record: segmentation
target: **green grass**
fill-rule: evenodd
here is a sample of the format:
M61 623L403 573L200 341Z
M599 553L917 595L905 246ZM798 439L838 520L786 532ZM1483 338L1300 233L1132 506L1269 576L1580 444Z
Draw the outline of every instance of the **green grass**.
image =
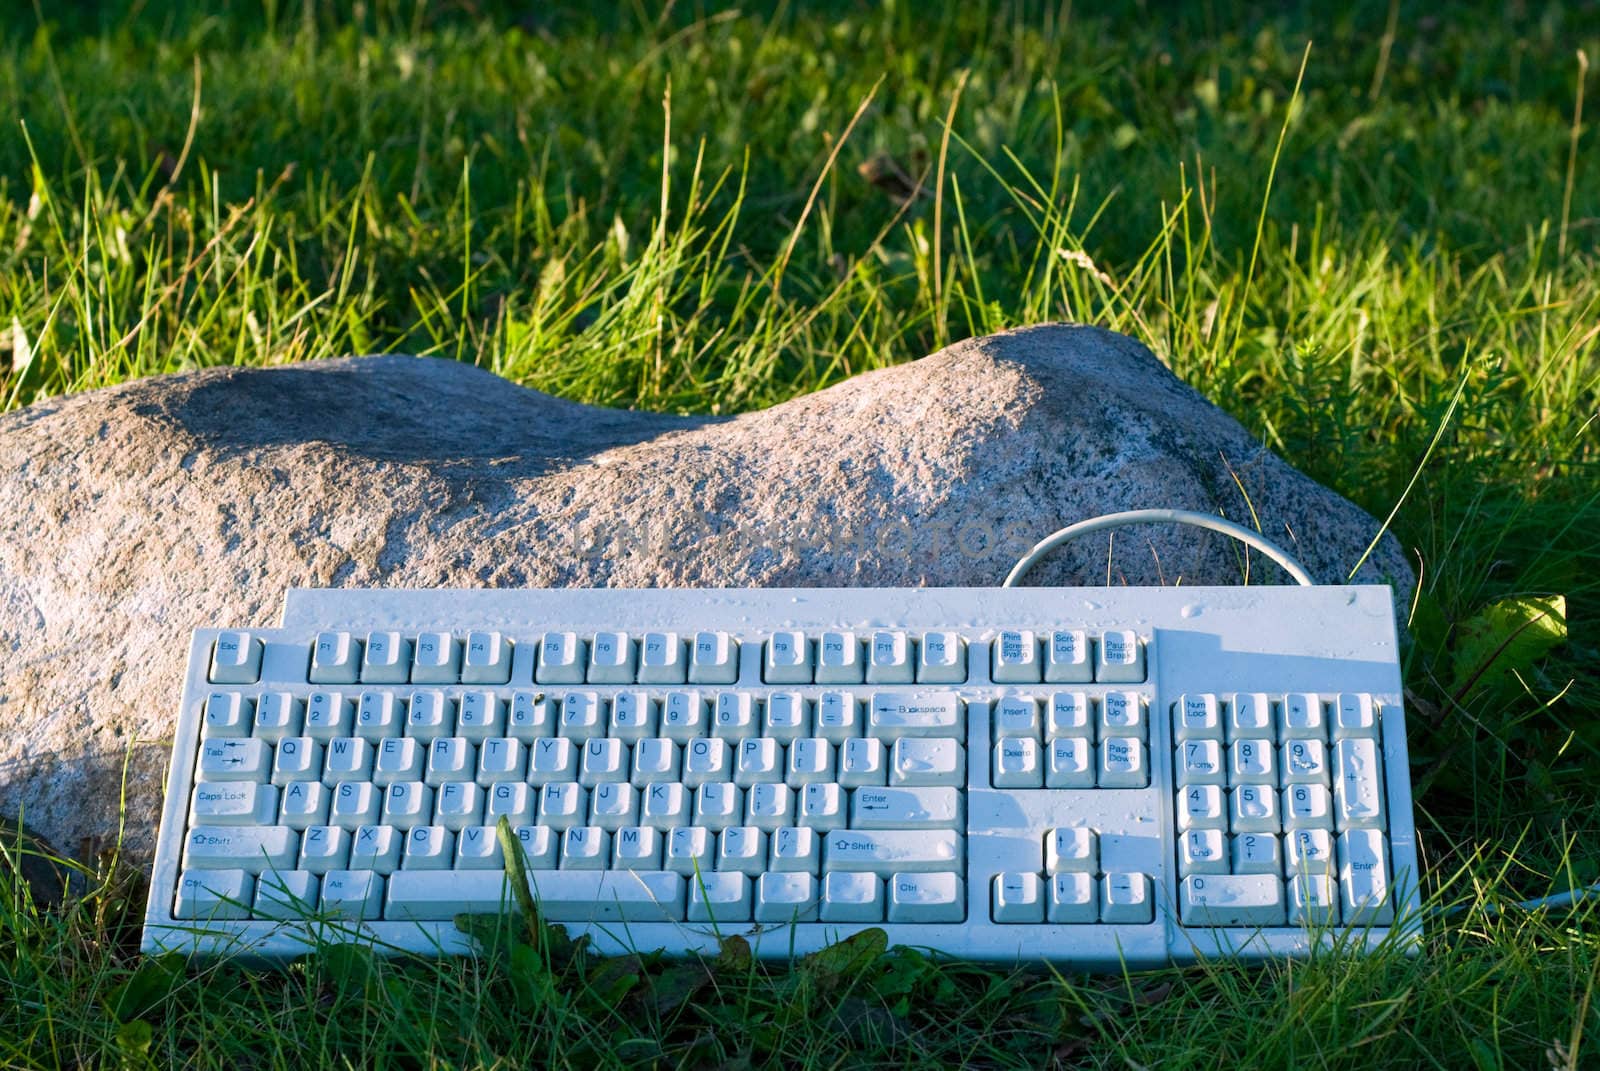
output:
M759 408L970 335L1069 317L1128 331L1300 469L1387 518L1422 573L1406 667L1428 903L1463 911L1430 927L1422 953L1251 967L1222 964L1109 978L948 964L866 947L799 964L750 965L731 948L711 969L502 940L482 963L374 963L340 950L283 972L139 965L137 880L92 866L82 898L44 909L0 866L0 1064L466 1064L1255 1066L1579 1067L1600 1061L1600 912L1489 915L1482 908L1600 878L1600 676L1593 637L1600 572L1600 160L1592 128L1576 128L1581 50L1600 56L1600 4L1478 4L1435 17L1383 2L1258 14L1228 3L1035 9L993 0L932 12L905 1L722 11L682 4L431 5L261 2L194 5L148 0L122 15L67 2L0 15L0 274L0 363L6 407L159 372L397 349L474 361L524 384L592 402L688 412ZM1500 643L1526 617L1510 599L1565 595L1573 636L1565 645Z

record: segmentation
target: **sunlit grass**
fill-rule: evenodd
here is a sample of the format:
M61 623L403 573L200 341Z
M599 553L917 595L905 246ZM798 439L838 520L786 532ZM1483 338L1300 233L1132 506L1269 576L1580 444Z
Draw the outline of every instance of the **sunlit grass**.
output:
M1131 334L1289 461L1391 523L1422 577L1406 665L1427 896L1459 914L1433 923L1423 953L1249 968L1226 964L1100 980L930 962L905 953L788 969L728 961L698 983L671 964L352 963L345 953L279 974L210 966L138 983L170 998L130 1003L138 889L97 874L64 909L32 906L14 877L1 877L0 1063L271 1062L810 1064L834 1066L852 1049L911 1064L1580 1066L1592 1051L1600 944L1594 913L1490 916L1483 908L1600 877L1600 729L1594 633L1600 520L1596 441L1600 388L1600 168L1591 131L1575 128L1580 48L1600 52L1594 4L1481 9L1434 20L1382 4L1315 16L1137 8L1092 14L981 4L932 13L889 2L767 14L648 8L449 9L378 3L351 19L328 5L238 4L213 17L154 0L125 22L93 13L7 14L0 49L0 109L18 121L0 141L0 366L6 408L160 372L393 350L473 361L526 385L599 404L720 413L766 406L976 334L1053 318L1096 322ZM1490 687L1472 684L1472 625L1496 599L1565 594L1573 640Z

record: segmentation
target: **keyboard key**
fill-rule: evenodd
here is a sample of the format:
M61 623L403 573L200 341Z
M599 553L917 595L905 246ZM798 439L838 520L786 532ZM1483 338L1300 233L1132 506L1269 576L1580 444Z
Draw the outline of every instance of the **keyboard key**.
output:
M1188 926L1258 927L1281 926L1285 923L1284 883L1274 874L1205 875L1183 877L1179 891L1179 913L1182 924Z
M992 785L996 788L1041 788L1045 782L1039 742L1031 737L1005 738L997 742L993 751Z
M965 920L965 893L963 883L956 873L897 873L886 882L889 888L887 919L889 923L959 923Z
M308 736L285 736L279 743L272 759L272 784L292 784L296 781L322 781L322 745ZM253 741L235 740L226 743L253 743ZM218 776L208 775L212 781L221 780Z
M744 692L725 692L718 695L712 720L712 735L721 739L739 741L756 736L760 720L760 704L752 694Z
M567 692L561 700L558 729L559 736L581 742L604 736L607 717L607 705L596 692L590 691Z
M587 643L574 632L566 631L547 632L538 649L538 661L535 678L540 684L575 684L583 682L587 655Z
M1099 868L1097 835L1092 829L1064 827L1052 830L1045 836L1045 870L1048 875L1070 872L1098 873Z
M840 745L850 738L861 736L863 720L861 712L861 701L851 692L823 692L817 703L815 722L817 736Z
M560 870L605 870L611 854L611 837L609 832L596 826L572 825L562 832L560 855Z
M1334 824L1330 797L1327 788L1319 784L1297 784L1283 790L1281 809L1285 828L1289 830L1314 828L1331 830Z
M387 825L367 825L356 830L350 845L349 865L352 870L368 870L381 874L392 873L400 868L404 836L402 831Z
M527 866L531 870L552 870L556 868L558 852L559 831L545 825L530 825L516 827L515 831Z
M1009 738L1033 738L1037 741L1041 736L1041 720L1038 701L1032 697L1022 696L1005 696L992 705L993 734L997 742Z
M875 738L855 738L846 741L837 748L838 773L837 778L840 785L846 788L881 786L886 784L888 779L888 751L883 741ZM790 747L791 765L796 765L808 741L799 741ZM832 753L835 745L819 739L814 744ZM809 777L808 783L831 780L825 776Z
M696 634L691 654L688 682L699 684L732 684L737 680L739 669L739 645L728 633L715 631L703 631Z
M347 869L354 834L350 830L337 826L317 825L306 829L302 837L299 865L300 870L307 873L324 874L331 870Z
M1149 875L1118 872L1104 874L1100 883L1100 918L1103 923L1150 923L1154 917L1154 908Z
M383 792L379 787L370 783L343 783L333 787L328 819L332 826L347 830L352 830L378 822L381 816Z
M635 871L581 871L536 869L528 871L528 883L545 920L560 922L646 922L679 921L684 918L685 878L674 873ZM516 904L504 874L490 871L468 872L401 872L390 878L384 916L390 920L449 920L459 913L497 913Z
M1282 875L1282 866L1279 837L1272 834L1242 834L1232 838L1232 873Z
M509 682L512 668L513 653L511 643L499 631L473 631L468 633L465 641L460 673L461 682L465 684L503 685Z
M1175 765L1178 785L1205 784L1222 785L1227 783L1227 771L1222 758L1222 745L1215 739L1188 739L1180 742L1177 749Z
M818 890L816 878L809 873L793 872L763 873L756 882L754 894L754 921L771 923L814 922L818 919Z
M613 836L613 868L621 870L656 871L661 869L664 839L658 830L650 827L628 826L617 830Z
M956 739L902 738L894 743L890 758L889 783L893 785L919 786L924 785L964 785L966 775L964 750Z
M1120 691L1109 691L1100 700L1099 732L1102 738L1113 736L1133 737L1142 741L1147 739L1147 732L1143 701L1137 693Z
M1229 746L1229 765L1228 778L1230 784L1249 784L1276 785L1278 781L1275 759L1277 750L1271 741L1256 739L1238 739Z
M998 683L1039 683L1042 678L1039 643L1035 633L1029 630L1000 631L993 642L991 660L991 678Z
M687 681L688 667L687 643L675 632L650 632L645 635L642 642L639 659L638 679L641 684L682 684Z
M734 871L750 875L758 875L766 870L767 852L767 833L752 826L730 826L719 833L717 843L716 870L721 871Z
M426 759L426 745L420 740L409 738L385 738L377 744L373 773L374 783L385 787L398 781L420 781L424 778Z
M1044 670L1044 680L1048 682L1090 682L1093 678L1093 667L1088 636L1081 630L1059 630L1049 634L1046 643L1046 662Z
M1222 741L1224 733L1217 696L1207 693L1181 695L1172 708L1174 736L1177 741L1202 740Z
M252 684L259 679L263 648L262 641L245 631L224 631L218 635L213 647L213 653L208 678L211 682L221 684Z
M885 913L884 880L871 873L832 872L824 876L820 917L823 922L875 923L883 921Z
M503 735L505 704L493 692L473 690L463 693L459 700L456 730L458 735L475 744Z
M1056 692L1050 699L1046 713L1045 734L1046 741L1064 737L1069 737L1093 740L1095 733L1095 725L1091 715L1091 703L1083 692Z
M409 702L405 730L406 735L428 744L436 738L453 736L455 727L454 704L441 690L420 690L413 693Z
M331 802L331 790L319 781L293 783L282 788L279 819L281 824L300 831L312 825L326 824Z
M184 842L183 864L184 870L240 870L253 874L272 869L288 870L294 868L299 848L299 837L295 831L286 826L239 827L203 827L191 829Z
M1180 830L1203 829L1227 830L1228 814L1222 788L1212 785L1192 785L1178 793L1178 825Z
M1328 830L1312 829L1298 829L1290 832L1285 839L1285 876L1291 878L1299 876L1333 876L1336 871L1332 834Z
M278 812L279 789L275 786L253 782L232 782L214 783L202 782L197 784L193 793L189 817L190 824L196 826L258 826L273 825Z
M811 714L810 701L798 692L776 692L768 696L763 719L763 733L784 743L789 743L800 738L809 736L811 732Z
M1045 897L1039 875L1029 872L997 873L992 882L991 917L996 924L1041 924L1045 917Z
M963 866L963 836L958 832L946 830L914 831L848 831L836 830L825 837L823 866L827 870L864 871L886 875L904 872L928 872L949 870Z
M396 631L375 631L368 634L365 642L363 659L361 667L361 680L366 683L405 683L409 677L412 661L412 642Z
M949 787L895 788L859 788L851 792L850 828L855 829L878 830L901 829L930 829L965 830L963 798L959 790Z
M1216 829L1190 829L1180 835L1179 874L1206 873L1226 874L1230 869L1228 839L1223 831Z
M1334 785L1337 810L1337 823L1339 828L1381 829L1387 824L1383 800L1383 768L1377 742L1370 738L1344 738L1337 741L1334 751Z
M1263 693L1252 693L1235 693L1227 703L1227 739L1229 743L1244 739L1273 740L1275 725L1269 698Z
M957 632L925 632L918 646L916 679L918 683L964 683L967 679L966 643Z
M255 879L253 874L237 868L195 868L185 870L178 880L174 917L181 919L203 920L250 919Z
M587 680L591 683L614 684L633 683L635 679L637 655L633 641L625 632L600 632L595 634L590 649Z
M1280 764L1282 780L1285 786L1300 784L1316 784L1325 786L1330 782L1325 743L1320 739L1293 739L1284 742L1281 748Z
M303 702L288 692L264 692L257 700L255 718L251 735L274 745L285 737L302 735Z
M254 713L254 700L239 693L219 691L211 693L206 699L201 724L202 738L240 738L249 736Z
M1290 878L1287 884L1289 895L1288 921L1290 925L1315 926L1326 926L1340 923L1340 898L1333 879L1325 875L1304 875Z
M331 917L355 920L378 920L382 915L385 878L370 870L329 871L323 878L319 906L321 913ZM447 879L457 876L449 873L443 873L438 876Z
M1143 788L1148 786L1150 773L1146 759L1146 748L1143 741L1134 737L1110 737L1102 741L1099 752L1098 786L1104 788Z
M1130 630L1107 630L1100 635L1097 645L1097 659L1095 667L1095 679L1099 682L1124 683L1142 683L1145 678L1144 648L1137 634Z
M1360 926L1389 924L1395 919L1392 905L1386 841L1383 834L1374 829L1349 829L1338 837L1339 879L1342 918L1347 925Z
M867 728L867 735L890 741L906 736L929 737L951 737L961 735L964 731L961 700L952 692L930 692L918 694L892 693L876 693L871 697Z
M346 631L325 631L318 634L313 644L311 665L309 671L309 681L314 684L352 684L358 681L363 655L362 643Z
M449 870L454 860L455 848L455 834L441 826L419 826L410 830L406 837L406 844L401 865L403 870Z
M803 827L791 827L776 830L771 834L769 869L782 872L797 871L816 874L820 871L822 852L822 841L816 830Z
M735 872L701 873L687 881L689 888L687 919L691 922L729 924L748 922L751 918L751 882L747 874Z
M667 839L665 858L667 870L685 874L709 876L714 867L716 841L714 832L706 828L697 826L687 826L673 829Z
M1098 921L1099 915L1098 883L1092 874L1079 872L1054 874L1049 880L1047 911L1047 920L1053 924L1092 924Z
M829 631L822 634L817 644L816 684L858 684L864 681L866 668L863 656L862 643L853 631Z
M1351 737L1378 739L1379 733L1376 707L1370 695L1363 693L1341 693L1337 700L1333 730L1335 739Z
M821 832L842 828L847 825L847 801L844 788L837 784L809 784L799 791L800 799L799 825L809 827Z
M1095 749L1088 738L1064 737L1050 741L1047 750L1047 766L1045 774L1045 788L1091 788L1095 787L1097 762Z
M869 642L868 657L865 679L868 684L897 684L910 683L914 680L916 667L912 641L904 631L894 630L883 630L874 632Z
M292 919L303 918L312 913L319 904L320 882L319 876L304 870L294 870L263 874L257 881L254 902L254 917L266 919Z
M347 737L330 741L326 746L322 779L326 784L333 785L347 781L371 782L374 765L375 750L368 739L356 737Z
M204 741L201 746L198 775L208 782L241 782L266 780L272 753L270 745L260 739L215 739Z
M813 681L812 654L812 644L803 631L781 631L773 634L764 645L763 680L770 684L794 683L809 684Z
M1258 832L1278 832L1281 827L1278 805L1278 792L1269 786L1251 785L1242 785L1231 790L1229 804L1230 817L1229 828L1235 833Z
M423 632L415 640L411 679L415 683L456 683L460 680L461 654L460 645L449 632Z
M1299 738L1321 740L1326 739L1327 731L1320 697L1313 693L1293 693L1286 696L1281 709L1280 736L1286 738Z

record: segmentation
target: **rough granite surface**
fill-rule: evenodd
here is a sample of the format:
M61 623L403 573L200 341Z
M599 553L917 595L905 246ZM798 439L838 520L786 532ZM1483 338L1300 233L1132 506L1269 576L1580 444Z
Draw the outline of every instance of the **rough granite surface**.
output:
M1132 339L1090 326L1048 325L965 341L912 363L864 374L824 391L734 418L680 417L596 408L556 399L451 360L376 355L264 369L222 368L152 379L44 402L0 418L0 812L81 858L114 842L125 800L124 858L148 861L192 627L276 625L286 588L297 586L776 586L997 584L1025 547L1063 524L1116 509L1181 507L1250 520L1240 481L1266 535L1290 546L1320 582L1341 582L1379 529L1374 518L1285 464ZM1062 549L1029 579L1049 584L1239 583L1245 559L1226 538L1164 526L1119 533L1110 552L1102 539ZM1356 579L1393 583L1404 600L1414 580L1399 544L1385 536ZM1284 582L1274 566L1251 553L1252 582Z

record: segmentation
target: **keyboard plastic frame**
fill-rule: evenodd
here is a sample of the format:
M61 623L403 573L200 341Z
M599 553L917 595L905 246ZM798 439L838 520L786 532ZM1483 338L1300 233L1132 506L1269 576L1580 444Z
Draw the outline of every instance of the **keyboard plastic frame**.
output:
M761 640L778 629L942 629L961 632L968 639L968 681L962 685L860 685L860 691L953 689L967 699L967 919L961 924L739 924L758 956L777 958L813 951L869 925L880 925L894 944L924 947L964 959L1005 962L1049 960L1078 969L1146 967L1216 956L1252 959L1305 956L1318 946L1364 950L1390 940L1413 952L1420 937L1417 853L1392 592L1383 586L1137 588L294 590L287 594L281 628L252 630L265 644L260 683L237 687L251 695L286 679L304 689L310 644L318 630L499 630L518 643L510 688L532 682L532 641L547 631L727 630L742 639L738 682L714 688L766 692L795 688L761 681ZM1177 923L1172 704L1182 692L1370 692L1380 705L1396 923L1360 928L1192 928ZM1005 628L1135 629L1147 644L1145 684L1049 685L1100 694L1110 689L1140 691L1149 701L1150 787L1142 789L991 789L989 699L1028 687L991 683L989 639ZM381 951L444 954L471 953L475 946L449 922L189 921L174 918L174 896L199 744L210 652L219 630L205 627L193 633L175 733L144 933L144 950L279 961L306 953L317 941L369 940ZM1001 870L1038 870L1038 828L1085 824L1099 830L1102 865L1153 874L1156 918L1149 924L996 924L989 919L990 881ZM715 951L715 928L691 923L589 923L567 927L588 934L600 950ZM582 687L610 695L629 686L589 684Z

